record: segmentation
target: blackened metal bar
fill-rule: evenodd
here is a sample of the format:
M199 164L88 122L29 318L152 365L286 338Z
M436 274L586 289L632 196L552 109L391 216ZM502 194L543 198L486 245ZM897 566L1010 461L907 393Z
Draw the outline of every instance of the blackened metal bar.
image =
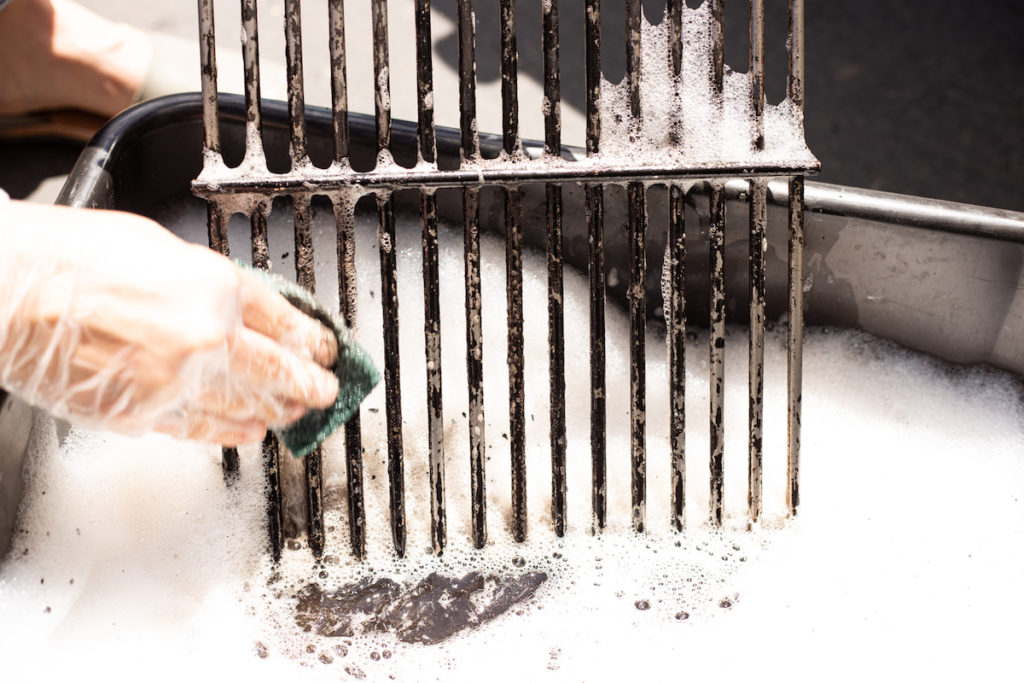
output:
M762 509L763 399L765 315L765 264L767 205L767 182L753 179L750 183L749 224L749 277L750 287L748 371L748 522L751 527L759 521Z
M605 268L603 214L603 186L596 184L586 184L585 189L589 239L590 287L590 352L591 398L590 434L592 465L592 503L593 525L595 533L603 530L606 525L607 486L606 445L605 314Z
M545 153L556 157L561 154L561 126L559 43L558 0L547 0L542 3L543 41L544 103L545 135Z
M220 156L221 148L219 130L216 49L214 13L214 0L198 0L198 17L200 32L201 85L204 132L204 153Z
M464 252L468 403L468 421L470 452L472 534L475 548L482 548L486 541L486 487L484 397L483 390L483 357L481 280L479 234L479 189L465 188L463 194L464 224Z
M646 374L645 370L646 286L646 252L645 241L647 225L645 186L640 183L631 183L628 188L629 257L631 266L629 295L630 325L631 471L632 528L639 533L645 530L646 496Z
M315 291L315 281L314 258L312 239L312 218L309 194L300 194L293 197L295 257L296 282L313 294ZM307 539L314 556L319 558L323 554L324 540L324 528L322 504L323 483L321 462L322 454L321 449L317 448L306 456L305 465L307 504Z
M546 188L548 285L550 440L552 468L552 517L555 534L560 537L564 535L566 526L566 447L564 345L562 235L562 187L550 183ZM557 158L561 153L559 45L558 0L542 2L545 141L545 155Z
M710 0L712 16L711 32L712 46L712 68L713 92L719 96L723 93L724 83L724 0Z
M291 124L290 147L290 157L294 166L305 161L307 157L307 148L302 59L301 0L285 0L285 28L289 119Z
M329 48L331 64L331 78L332 108L335 150L335 160L340 162L348 159L349 147L346 58L344 21L344 0L329 0Z
M765 71L764 60L764 0L749 0L749 70L751 77L751 102L754 119L754 128L752 144L755 150L764 150L764 109L765 105L764 84L764 75Z
M436 141L434 121L431 25L430 17L431 5L430 0L416 0L415 22L416 26L416 47L418 110L418 137L420 158L427 163L434 163L436 159Z
M513 537L517 543L524 541L527 533L527 511L526 488L524 371L523 336L523 296L521 210L521 194L519 188L507 188L505 196L506 270L507 318L507 358L509 378L510 449L512 480L512 511Z
M404 556L406 541L401 398L399 338L399 311L394 213L394 201L392 196L377 196L379 227L378 236L379 244L384 345L385 402L388 446L389 498L392 535L395 549L399 557ZM434 531L436 535L438 522L434 519Z
M267 432L262 445L263 464L267 489L267 510L269 539L272 556L275 561L279 560L284 542L283 533L283 510L280 471L280 446L276 436L271 432ZM253 268L267 271L269 267L269 251L267 231L267 219L270 209L269 201L258 206L250 215L251 233L251 256Z
M631 115L636 123L641 115L641 108L642 76L641 72L642 38L641 28L642 24L642 7L641 0L626 0L626 76L627 80Z
M280 453L277 438L271 431L265 435L262 445L262 453L267 491L268 538L272 556L275 562L280 559L284 542L282 494L280 479Z
M421 222L422 230L424 301L424 327L426 364L429 460L433 549L436 554L442 554L446 541L445 467L443 443L444 434L441 363L441 343L439 289L437 206L435 194L424 191L421 195Z
M355 264L355 249L354 198L342 196L334 198L334 208L337 230L339 301L341 315L349 328L355 330L357 322L357 276ZM344 434L346 461L347 495L350 542L353 555L360 560L365 554L365 515L360 415L358 409L355 414L344 426Z
M462 159L472 160L479 157L479 137L477 129L476 100L475 19L472 0L457 0L459 47L460 126L461 132Z
M502 94L503 147L506 154L515 155L521 150L520 144L518 118L517 52L515 6L517 0L501 0L501 72Z
M686 330L685 307L685 191L677 185L669 185L669 231L668 238L670 265L669 272L670 287L669 316L670 400L671 491L671 522L675 531L681 531L685 524L685 487L686 479L685 456L685 340Z
M787 89L788 97L793 104L802 114L804 107L804 0L790 0L789 7L789 30L787 43L789 48Z
M246 115L246 153L263 156L260 80L257 9L256 0L243 0L241 4L242 36L242 44L244 75L244 92Z
M710 313L710 486L709 506L710 520L714 526L721 526L723 519L723 501L724 479L723 468L724 446L724 379L725 311L724 239L725 219L725 198L724 185L715 182L711 187L710 200L709 247L711 280Z
M603 228L603 189L602 185L589 183L584 185L589 239L590 289L590 372L591 376L590 435L592 466L592 526L596 534L606 527L607 488L605 370L605 284ZM601 76L600 59L600 0L586 0L585 15L585 68L586 90L586 148L588 157L597 154L600 147L601 118L600 111Z
M211 249L226 256L229 256L228 229L229 214L222 209L213 202L207 202L208 241ZM233 447L223 447L222 452L222 468L225 481L229 484L234 482L238 475L239 469L239 455L237 449Z
M586 92L586 149L588 157L595 154L599 151L599 143L601 127L600 104L601 82L600 51L600 0L586 0L585 19L585 70Z
M388 31L387 0L372 0L372 30L374 50L373 54L374 70L377 147L378 151L390 149L391 125L391 108L389 66Z
M804 177L798 176L790 179L789 188L789 284L787 389L788 399L788 456L786 497L789 514L796 515L799 502L800 437L802 398L802 358L804 313L803 308L804 189Z
M566 458L566 425L564 347L562 221L562 187L557 185L547 185L546 190L546 205L548 236L548 300L549 348L550 439L552 466L552 516L555 533L560 537L564 535L566 526L566 491L567 487Z

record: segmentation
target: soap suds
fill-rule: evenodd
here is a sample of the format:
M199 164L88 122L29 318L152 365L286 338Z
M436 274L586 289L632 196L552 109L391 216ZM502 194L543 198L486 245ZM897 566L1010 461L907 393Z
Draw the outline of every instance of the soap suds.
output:
M327 442L327 550L322 567L315 566L300 539L274 568L266 556L262 473L255 448L242 449L242 478L232 487L224 486L218 448L179 443L156 435L136 439L76 431L59 448L51 425L37 424L27 500L12 550L0 568L0 670L36 675L101 670L115 678L133 673L172 675L228 673L264 680L387 680L473 680L498 675L576 680L675 675L844 676L1000 675L1015 665L1014 623L1023 610L1024 472L1024 404L1018 379L989 370L948 366L859 333L808 329L805 351L801 511L797 520L784 522L785 330L779 326L766 335L765 529L745 532L746 337L742 330L729 330L726 364L726 527L721 533L707 527L707 336L688 344L687 531L678 536L669 530L665 344L655 326L648 331L648 534L637 538L628 533L628 327L623 310L608 310L609 532L590 536L589 375L585 345L570 344L566 355L570 526L565 539L555 539L550 527L550 461L547 432L546 306L526 306L529 540L521 546L510 541L504 305L485 305L484 334L489 546L481 553L471 547L468 531L468 460L460 232L442 228L440 257L449 545L441 559L430 554L420 250L414 227L397 230L409 550L407 560L395 560L389 548L383 391L377 390L363 407L369 554L364 564L349 559L340 438ZM404 642L392 631L332 637L304 630L296 615L300 593L312 583L329 592L365 579L391 579L407 594L432 573L460 580L472 571L489 578L545 574L536 590L478 628L461 630L435 646ZM377 235L370 229L358 231L360 335L373 356L381 359ZM566 269L565 316L570 340L588 330L586 277ZM504 248L494 237L482 237L484 302L504 301ZM542 254L525 253L524 291L528 301L544 301L547 268ZM331 248L317 249L318 293L325 302L337 296ZM290 248L271 240L277 271L291 271ZM333 222L321 214L314 224L315 240L333 240Z

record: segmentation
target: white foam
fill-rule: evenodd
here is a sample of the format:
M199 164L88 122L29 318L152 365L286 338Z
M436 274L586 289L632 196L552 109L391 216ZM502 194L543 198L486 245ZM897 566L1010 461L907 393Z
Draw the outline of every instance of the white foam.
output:
M1015 666L1014 623L1024 606L1023 572L1024 406L1018 380L990 370L952 368L858 333L809 330L806 337L801 516L783 525L785 371L783 330L769 333L766 351L766 530L744 532L746 389L745 335L731 330L727 350L726 530L719 534L704 526L707 494L707 366L705 337L688 345L688 531L680 537L669 532L664 347L655 327L648 331L649 534L637 539L628 534L628 342L623 311L608 310L610 534L590 537L588 386L586 282L579 273L566 272L569 534L558 541L550 530L545 306L526 306L530 540L522 547L511 543L508 530L508 454L502 246L491 237L482 241L490 547L480 554L468 547L468 470L460 236L442 229L441 288L450 546L442 559L429 555L421 283L418 240L399 240L403 406L409 522L409 558L399 563L388 550L383 390L373 393L363 412L370 559L361 565L348 560L343 465L338 438L329 442L325 463L329 502L327 562L318 569L305 549L288 550L276 571L263 552L262 477L254 449L243 449L241 482L224 487L217 450L152 436L136 439L77 432L59 449L51 427L38 426L22 529L0 571L0 670L34 674L104 671L114 678L140 673L160 678L227 671L261 679L332 680L362 674L371 680L474 680L511 675L573 680L754 674L823 677L999 675ZM407 645L386 634L334 640L302 632L294 623L292 590L318 577L328 589L370 574L414 582L431 572L520 572L534 569L550 576L533 599L486 625L436 646ZM358 240L361 336L375 358L381 359L379 287L375 233L365 229ZM527 301L543 301L546 267L541 254L526 254L524 288ZM321 297L335 297L329 261L317 269Z

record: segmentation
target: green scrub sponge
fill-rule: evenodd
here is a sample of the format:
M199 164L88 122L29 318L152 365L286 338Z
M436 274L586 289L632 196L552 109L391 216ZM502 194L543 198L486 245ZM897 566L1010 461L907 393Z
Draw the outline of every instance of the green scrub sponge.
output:
M367 353L353 340L351 331L338 315L321 305L309 291L278 276L257 270L267 283L303 313L321 322L335 333L338 345L338 358L333 370L339 379L339 390L335 404L327 409L311 409L296 422L282 429L274 430L279 439L295 457L302 457L311 452L338 428L349 420L358 411L358 406L380 380L380 374Z

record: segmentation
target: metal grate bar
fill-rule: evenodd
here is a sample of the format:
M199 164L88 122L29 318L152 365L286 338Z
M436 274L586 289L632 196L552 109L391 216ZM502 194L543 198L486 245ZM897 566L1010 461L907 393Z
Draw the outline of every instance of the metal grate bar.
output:
M629 298L630 318L630 400L631 430L631 509L632 528L638 533L644 531L646 520L646 362L645 354L646 333L646 248L647 212L645 187L640 183L631 183L628 187L628 217L630 272Z
M640 0L626 0L626 75L628 87L631 114L635 122L641 117L641 70L642 38L641 30L642 20L642 6Z
M285 0L285 25L288 103L289 116L291 124L290 151L293 166L301 164L307 159L307 146L305 112L302 58L301 6L300 0Z
M433 550L440 555L446 543L446 506L444 472L442 379L437 211L436 195L429 191L421 191L421 218L423 261L425 354L426 360L428 431L432 532ZM433 121L433 84L430 27L430 0L417 0L415 17L416 23L418 112L418 140L420 159L433 163L436 157L436 142Z
M294 231L295 243L295 264L297 283L311 292L315 292L314 254L312 240L312 222L310 196L306 194L293 196ZM323 485L321 460L322 456L321 449L317 448L305 458L306 489L307 501L307 529L309 546L316 557L320 557L323 553L324 541L324 528L322 504L322 493Z
M710 492L709 503L711 524L721 526L723 519L723 490L724 486L723 467L724 445L724 372L725 316L724 238L725 218L725 193L723 184L717 183L711 185L710 201L709 244L711 282L710 321Z
M566 525L566 431L564 353L563 278L562 189L559 185L547 184L546 191L548 286L550 434L552 469L552 493L551 506L553 526L557 536L564 536ZM543 4L543 42L545 155L556 159L561 153L561 139L558 0L550 0Z
M804 189L804 179L802 175L791 178L789 189L789 286L787 382L788 408L787 428L788 436L788 455L786 500L790 515L795 515L799 504L799 487L800 435L802 392L803 304ZM804 106L804 0L790 0L788 44L789 48L787 90L789 100L802 114Z
M373 57L376 124L378 152L390 151L391 131L391 107L389 65L387 0L372 0L372 30L374 51Z
M464 223L464 257L468 403L468 424L470 453L472 534L475 547L482 548L487 540L486 519L485 432L483 378L483 354L481 282L479 232L479 190L467 187L463 193Z
M200 37L201 87L204 129L204 152L215 154L219 159L221 152L219 125L217 83L216 41L214 15L214 0L198 0L198 17Z
M354 201L344 197L335 197L333 205L337 230L339 301L341 315L350 329L356 330L357 320L357 274L355 266L355 236ZM357 559L365 556L365 514L360 414L359 410L344 426L344 436L346 461L347 501L351 551Z
M525 411L523 333L523 299L521 194L519 188L507 188L505 201L506 267L507 323L507 359L509 375L509 400L512 514L512 533L516 542L525 541L527 531L527 510L525 436Z
M591 395L590 438L592 458L592 522L595 532L603 529L606 524L607 485L606 445L605 354L605 302L603 212L603 189L602 185L589 183L584 186L589 240L590 286L590 353ZM587 0L585 14L586 139L586 149L589 157L599 152L601 123L600 106L601 71L600 66L600 0Z
M260 86L257 9L256 0L243 0L241 4L242 36L242 45L244 72L244 93L246 113L246 153L263 157L262 130L262 120Z
M349 152L347 79L344 22L344 0L329 0L329 46L331 69L332 115L334 131L335 160L339 162L348 162Z
M790 515L795 515L799 504L799 492L800 436L802 393L803 303L803 262L804 228L803 220L804 204L804 180L801 175L790 179L789 190L789 269L787 387L788 407L787 432L788 436L788 452L786 502Z
M515 0L501 0L501 67L503 146L505 153L511 156L519 154L521 150L518 117L518 94L517 71L518 58L516 43L516 21Z
M263 440L262 447L263 466L267 488L267 501L268 533L272 556L276 562L280 557L284 541L283 532L283 510L280 471L280 445L276 437L272 432L268 432ZM251 235L251 258L253 267L262 270L269 270L269 250L267 228L267 219L270 209L270 202L260 202L250 215Z
M712 50L712 75L714 92L719 96L723 93L724 83L724 0L709 0L713 19L711 28Z
M753 148L757 150L764 150L764 109L765 105L764 84L764 75L765 71L764 60L765 51L764 38L764 0L749 0L749 71L751 75L751 102L754 121Z
M754 180L750 182L749 223L749 281L750 285L748 367L748 521L751 526L759 521L762 509L763 407L765 308L765 261L767 206L767 183L760 180Z
M462 157L464 161L478 159L480 154L479 137L477 127L476 104L475 19L472 0L458 0L457 6L458 22L459 56L460 118Z
M399 312L395 225L393 196L377 196L379 224L378 241L380 260L381 290L384 348L385 408L387 428L389 493L391 520L391 531L396 551L400 556L404 556L406 537L400 372L399 333ZM434 519L433 529L437 543L438 522ZM441 526L441 544L443 547L443 526Z
M685 455L685 341L686 329L685 306L685 191L677 185L670 185L669 190L669 217L668 236L669 280L670 284L668 325L670 368L670 437L671 459L671 521L674 529L681 532L685 523L685 486L686 478Z

